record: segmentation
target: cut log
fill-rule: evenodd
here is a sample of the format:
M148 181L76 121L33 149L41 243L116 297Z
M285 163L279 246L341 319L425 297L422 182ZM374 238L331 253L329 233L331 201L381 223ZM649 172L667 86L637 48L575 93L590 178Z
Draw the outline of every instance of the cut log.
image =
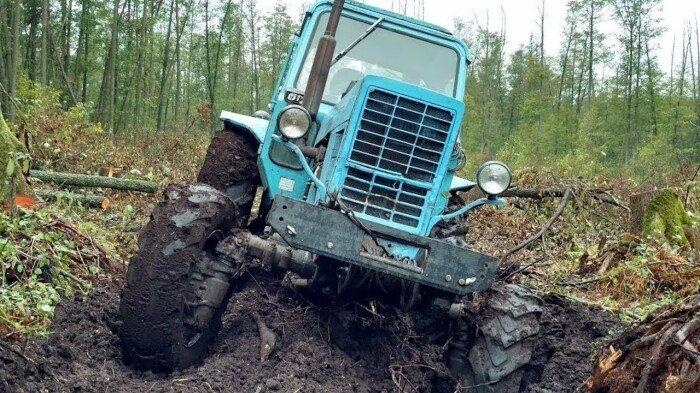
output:
M155 193L159 187L157 183L138 180L130 180L83 174L67 173L63 173L47 171L30 170L29 175L33 178L46 182L57 184L63 186L88 187L113 189L123 191L135 191L147 193Z
M92 195L72 193L72 192L48 190L35 190L35 194L42 200L46 202L53 202L59 200L65 200L78 203L84 206L89 207L105 209L109 207L110 201L109 199L103 196Z

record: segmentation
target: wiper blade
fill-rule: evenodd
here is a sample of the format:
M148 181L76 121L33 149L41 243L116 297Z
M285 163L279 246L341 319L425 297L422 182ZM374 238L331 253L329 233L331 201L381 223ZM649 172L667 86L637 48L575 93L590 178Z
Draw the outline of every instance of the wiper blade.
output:
M331 67L344 57L356 46L365 39L384 21L384 17L381 17L375 22L360 36L347 47L336 56L331 63Z

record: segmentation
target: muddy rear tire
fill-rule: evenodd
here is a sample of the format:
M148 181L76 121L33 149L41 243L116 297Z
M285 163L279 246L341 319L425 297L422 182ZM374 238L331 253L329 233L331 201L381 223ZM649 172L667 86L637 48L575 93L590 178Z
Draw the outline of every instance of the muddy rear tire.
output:
M127 280L121 296L120 311L123 323L119 332L125 361L138 368L162 371L188 367L199 362L205 354L207 347L219 329L222 307L213 306L209 321L203 326L197 326L195 318L198 311L196 305L199 281L212 274L216 262L211 256L209 248L217 238L229 232L231 228L231 217L236 216L237 206L225 195L207 185L171 185L164 191L164 201L156 206L147 225L139 238L139 252L132 258L127 274Z
M257 142L250 134L226 129L213 138L198 177L199 184L191 186L171 185L164 191L164 201L158 204L151 215L151 219L139 237L139 250L130 263L120 305L120 312L123 324L119 332L125 361L138 368L159 371L187 368L200 362L219 329L221 316L232 293L229 280L234 268L213 257L212 252L217 243L235 229L244 228L248 223L256 189L260 181L256 163Z
M252 206L252 200L238 200L242 197L254 196L256 188L260 183L260 177L257 166L257 153L258 143L253 136L246 132L239 130L227 130L220 132L214 136L209 146L203 163L197 178L197 182L209 185L228 196L241 205L249 204Z
M459 392L493 393L516 393L520 391L526 369L532 358L535 345L535 338L540 329L541 299L520 286L508 284L497 287L486 294L487 299L482 303L475 320L462 320L457 323L456 331L447 354L448 366L459 382Z

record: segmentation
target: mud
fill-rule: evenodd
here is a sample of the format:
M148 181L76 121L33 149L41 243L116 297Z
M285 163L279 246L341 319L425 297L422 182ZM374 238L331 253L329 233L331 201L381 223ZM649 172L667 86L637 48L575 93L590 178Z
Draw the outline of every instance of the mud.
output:
M98 288L87 299L66 301L58 308L51 337L43 341L30 341L21 348L14 344L27 359L0 345L0 391L16 392L61 391L92 392L151 392L174 391L201 392L221 391L238 392L454 392L455 383L442 363L446 337L443 321L412 313L404 313L378 305L375 316L365 304L318 304L285 287L266 272L255 272L241 286L241 290L231 301L224 317L224 327L211 349L211 355L202 366L167 375L137 372L123 365L116 332L120 323L117 315L119 284ZM619 324L609 314L555 297L547 297L542 337L537 352L537 364L529 370L527 392L567 392L577 390L590 374L590 359L598 341ZM251 313L256 311L277 336L277 344L268 361L260 364L258 327Z
M610 313L575 302L556 295L544 296L545 308L542 318L541 336L534 357L530 371L531 383L523 391L528 392L565 392L582 391L584 383L591 374L593 358L608 336L620 331L623 327L622 323Z
M220 191L225 192L231 187L243 181L251 181L255 183L258 178L257 157L257 148L252 136L245 134L240 134L226 130L219 133L212 139L197 179L198 182L210 185Z

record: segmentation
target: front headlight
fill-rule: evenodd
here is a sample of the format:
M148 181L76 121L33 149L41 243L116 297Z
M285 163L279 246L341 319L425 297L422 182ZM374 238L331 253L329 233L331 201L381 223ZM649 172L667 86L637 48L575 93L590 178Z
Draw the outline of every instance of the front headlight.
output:
M483 164L477 171L477 184L484 193L494 196L501 194L507 190L511 183L511 172L505 164L494 161Z
M278 127L282 135L286 138L292 140L300 139L306 135L311 126L311 118L308 112L304 107L297 105L290 105L283 110L278 119Z

